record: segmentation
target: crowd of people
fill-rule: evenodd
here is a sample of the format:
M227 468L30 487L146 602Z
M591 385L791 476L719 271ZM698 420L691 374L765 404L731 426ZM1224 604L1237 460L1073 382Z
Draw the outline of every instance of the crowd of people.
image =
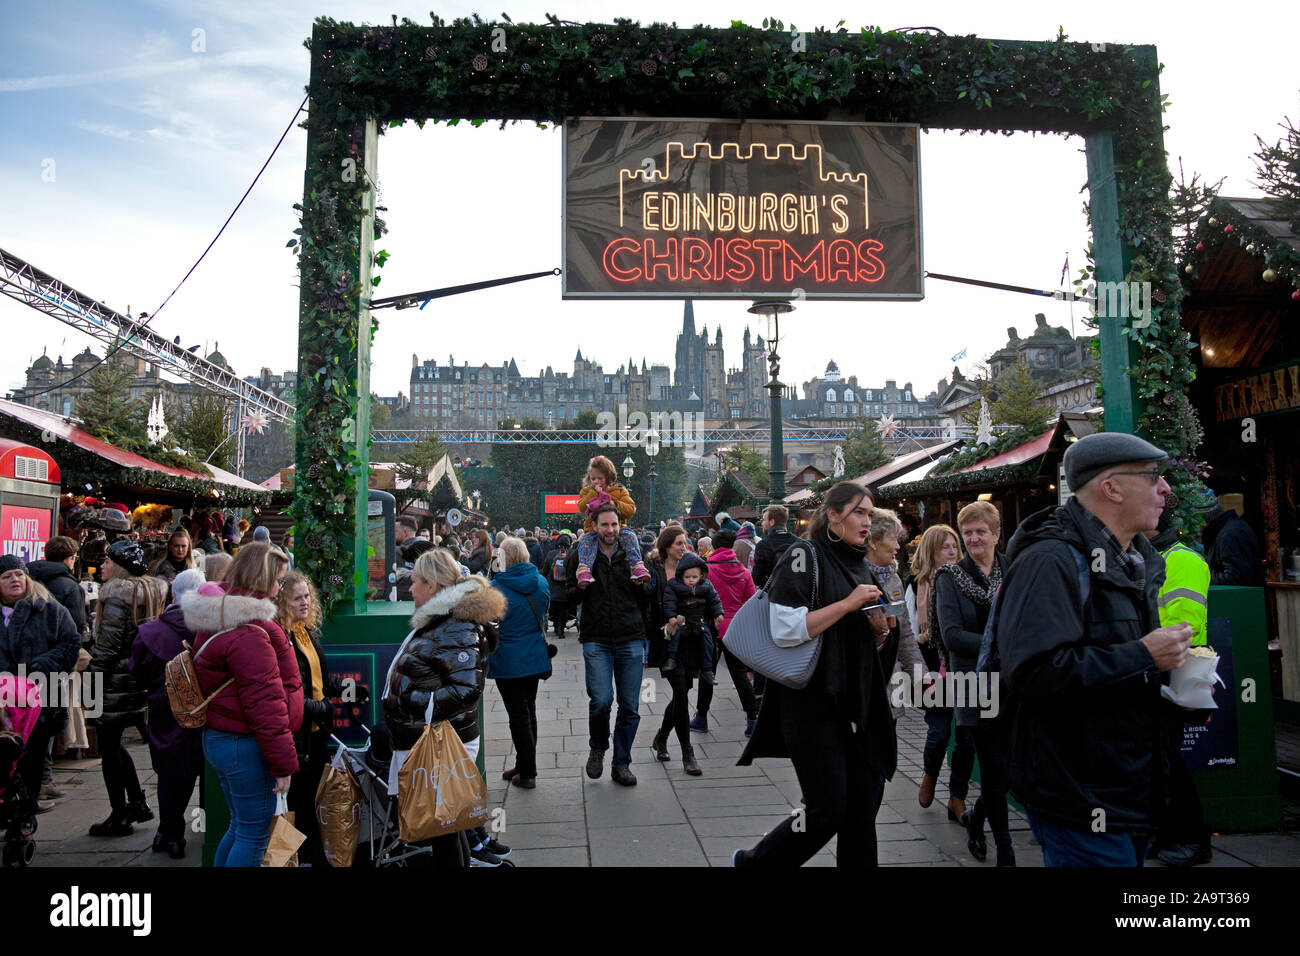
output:
M398 518L398 597L415 603L410 630L375 692L392 755L389 790L396 795L400 766L427 724L448 721L472 758L482 745L477 706L488 679L495 681L506 708L516 762L502 777L523 790L539 787L537 693L551 673L555 647L575 618L589 700L587 773L631 788L643 673L658 668L672 695L650 749L655 760L668 761L674 735L686 774L702 775L690 733L706 731L719 668L725 664L745 716L743 766L759 758L790 758L802 791L802 805L752 847L734 852L735 866L800 866L836 837L839 866L876 865L875 817L897 765L897 724L908 701L920 700L927 728L918 802L931 807L950 743L947 818L965 829L970 854L985 860L987 822L1000 866L1015 866L1007 799L1021 802L1047 865L1140 865L1150 855L1181 866L1206 861L1211 849L1196 790L1177 748L1188 711L1162 698L1161 689L1195 644L1204 644L1208 584L1243 582L1259 564L1241 530L1208 493L1199 505L1211 519L1207 558L1170 531L1171 493L1163 477L1164 452L1133 436L1101 433L1073 443L1064 460L1073 498L1024 520L1004 548L998 508L978 500L916 536L864 486L844 480L826 491L803 536L793 535L785 506L768 505L758 527L720 513L708 536L673 522L637 533L628 526L637 506L605 457L592 458L584 480L582 529L545 535L540 528L423 531L407 516ZM217 866L258 866L265 851L278 795L285 795L306 836L300 860L324 865L314 806L341 686L320 640L321 606L312 580L291 570L291 552L256 535L229 555L207 549L200 569L189 531L178 526L162 556L148 563L138 542L123 537L107 547L94 611L73 575L79 543L57 536L39 563L0 556L0 669L58 676L85 669L104 675L104 705L94 719L110 816L89 829L94 837L119 837L156 818L123 738L131 727L144 727L157 783L156 851L185 856L186 810L205 760L218 779L231 819L216 853ZM767 594L772 644L789 649L819 640L819 660L807 686L796 689L751 671L723 643L733 619L760 588ZM163 683L166 664L188 644L208 706L206 728L186 729L174 720ZM59 797L47 774L51 744L69 714L51 707L29 742L19 772L34 795ZM897 689L921 678L984 677L1002 689L1001 706ZM511 850L480 827L466 834L471 864L500 866ZM978 759L980 796L968 807L969 784ZM459 858L445 845L433 858L452 864Z

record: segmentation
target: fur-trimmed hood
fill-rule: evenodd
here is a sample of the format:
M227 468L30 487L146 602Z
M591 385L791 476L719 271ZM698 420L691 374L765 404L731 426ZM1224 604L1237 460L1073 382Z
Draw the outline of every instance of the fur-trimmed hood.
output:
M469 621L478 624L486 624L503 619L506 612L506 599L499 591L491 587L483 576L475 575L452 586L442 588L428 601L417 609L411 619L412 628L417 631L422 630L433 618L449 615L458 620Z
M274 621L276 613L276 605L272 600L245 595L200 593L201 589L187 594L180 601L186 627L195 634L203 633L210 634L256 622Z

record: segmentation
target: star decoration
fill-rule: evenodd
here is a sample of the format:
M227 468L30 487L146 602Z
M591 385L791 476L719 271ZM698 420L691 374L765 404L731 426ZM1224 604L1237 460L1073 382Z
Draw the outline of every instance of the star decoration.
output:
M892 438L900 431L900 424L892 414L887 414L877 420L877 424L879 433L882 438Z
M269 417L264 409L256 408L246 412L242 421L241 426L250 433L263 434L270 424Z

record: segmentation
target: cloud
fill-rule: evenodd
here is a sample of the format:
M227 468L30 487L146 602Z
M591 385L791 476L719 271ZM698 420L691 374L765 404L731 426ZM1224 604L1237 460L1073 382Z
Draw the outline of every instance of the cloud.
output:
M133 139L133 133L129 130L113 124L81 120L76 125L80 129L114 139L125 140Z
M201 69L216 67L251 67L282 68L284 61L283 51L271 49L212 55L197 54L181 59L151 63L139 63L134 65L79 73L47 74L38 76L0 79L0 93L20 92L112 83L159 76L197 72Z

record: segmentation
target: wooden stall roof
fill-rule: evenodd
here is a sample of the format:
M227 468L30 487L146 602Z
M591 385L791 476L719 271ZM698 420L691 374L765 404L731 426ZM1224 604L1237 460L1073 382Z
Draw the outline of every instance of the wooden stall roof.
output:
M1267 265L1263 252L1266 247L1278 255L1300 258L1300 236L1295 232L1296 220L1281 201L1271 199L1219 197L1211 205L1192 238L1192 245L1203 243L1206 249L1187 258L1194 272L1184 278L1183 326L1200 346L1199 356L1202 368L1253 368L1278 364L1300 354L1300 303L1292 298L1293 288L1287 281L1264 282L1262 275ZM1231 224L1235 228L1231 237L1223 231ZM1211 215L1219 221L1212 227L1207 223ZM1245 250L1252 243L1256 248L1253 254Z

